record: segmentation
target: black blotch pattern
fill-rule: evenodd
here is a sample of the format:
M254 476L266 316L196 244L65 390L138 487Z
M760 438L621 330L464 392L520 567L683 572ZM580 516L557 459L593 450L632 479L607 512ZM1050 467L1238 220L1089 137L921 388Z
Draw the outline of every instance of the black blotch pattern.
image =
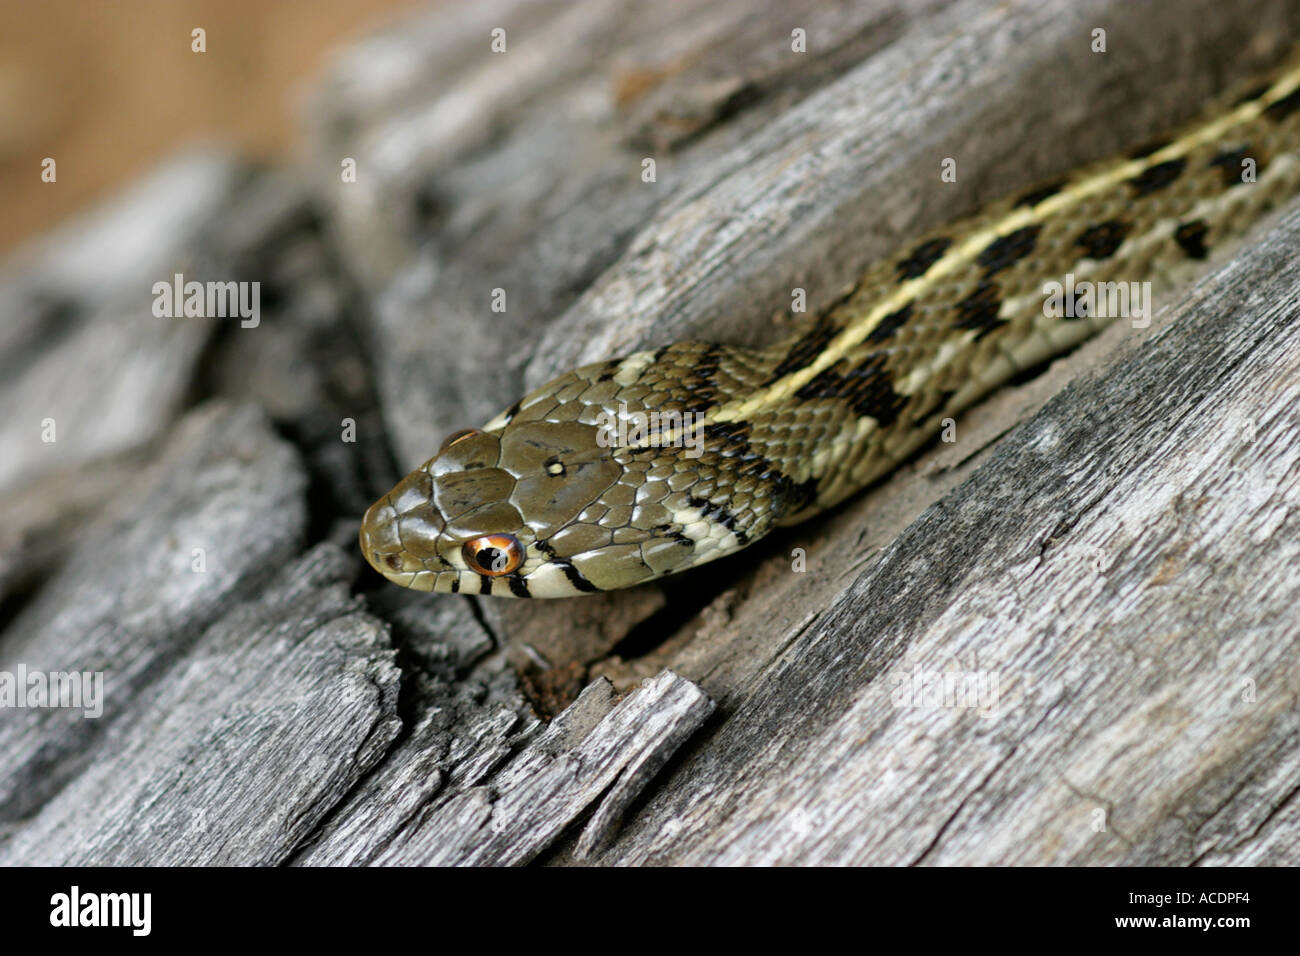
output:
M1031 190L1020 196L1015 202L1013 207L1032 207L1060 192L1066 184L1066 180L1061 180Z
M718 387L715 377L718 371L723 350L721 346L714 344L707 347L691 367L690 374L675 386L674 397L680 392L683 413L701 414L718 402Z
M1038 236L1042 228L1041 224L1028 225L996 239L977 255L977 264L984 268L986 280L1032 253L1035 249Z
M1135 197L1143 197L1168 187L1180 177L1186 165L1186 158L1180 158L1156 164L1150 167L1128 181Z
M1207 232L1207 224L1200 219L1181 224L1174 234L1174 238L1190 259L1204 259L1208 253L1205 243L1205 239Z
M909 302L901 308L883 317L878 325L870 332L865 341L869 343L876 344L886 341L896 333L912 316L914 303Z
M710 344L693 364L692 369L692 377L696 378L709 387L716 388L717 383L715 377L718 373L723 352L722 346L715 344Z
M750 443L751 425L745 422L724 422L707 425L704 429L705 447L712 453L730 460L737 481L746 477L752 477L772 489L773 513L777 515L789 513L804 506L806 489L797 484L771 461L753 449ZM717 519L737 535L743 543L750 540L738 526L735 517L723 508L700 500L692 501L693 507L716 509ZM705 514L716 514L708 509ZM814 495L816 482L812 483Z
M807 400L834 398L850 402L856 415L872 417L883 428L895 423L907 400L894 391L889 373L884 367L886 356L875 353L857 366L844 370L844 359L820 373L796 393L796 397Z
M796 482L773 462L755 452L747 441L732 444L728 457L734 459L739 457L741 463L733 466L737 481L750 476L770 489L771 513L774 521L783 515L793 514L810 504L817 494L818 479L811 478L803 482Z
M819 481L815 478L810 478L803 482L796 482L787 476L782 475L777 492L783 504L782 514L794 514L811 504L817 496Z
M828 317L823 316L802 336L792 344L770 376L761 383L760 387L767 387L787 375L811 364L833 338L838 330Z
M680 531L674 529L673 525L667 524L655 525L651 530L662 538L666 538L671 540L678 544L682 545L693 551L695 547L695 542L690 538Z
M802 387L795 393L796 397L803 400L832 399L847 398L842 376L839 370L845 363L842 359L831 367L822 371Z
M752 453L749 446L749 439L751 432L750 423L741 421L710 423L703 428L703 437L711 450L726 457L734 457L738 455L743 458Z
M506 423L508 423L517 415L521 408L522 398L517 401L506 411L505 418Z
M1300 87L1298 89L1272 104L1265 109L1264 114L1267 118L1275 122L1281 122L1300 110Z
M1092 224L1075 239L1075 244L1083 249L1085 256L1097 260L1104 259L1114 254L1127 236L1131 228L1131 224L1121 220L1113 219L1100 223Z
M717 344L710 344L702 355L697 366L697 371L710 377L717 372L719 363L725 351L724 347Z
M1243 183L1242 176L1242 162L1249 157L1249 145L1244 145L1238 148L1226 148L1217 153L1207 164L1208 168L1218 167L1221 173L1224 187L1229 188Z
M924 274L952 245L953 239L946 237L938 237L926 241L915 247L907 257L897 262L895 266L900 281L916 278Z
M527 598L531 597L526 581L517 574L510 574L507 579L511 590L516 597Z
M956 304L958 318L955 324L955 328L980 330L976 337L977 341L1006 321L997 318L1001 303L1000 288L997 283L986 280L981 282L969 296Z
M734 534L739 542L743 545L748 543L749 539L744 530L740 529L736 517L723 506L702 498L691 496L686 500L689 506L700 509L703 516L722 525Z

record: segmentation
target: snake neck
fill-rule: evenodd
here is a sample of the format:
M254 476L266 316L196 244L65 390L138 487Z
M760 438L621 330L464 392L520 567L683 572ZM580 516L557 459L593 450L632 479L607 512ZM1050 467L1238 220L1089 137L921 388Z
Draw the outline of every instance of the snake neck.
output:
M1262 213L1300 190L1300 61L1293 61L1242 95L1217 104L1179 134L1127 156L1107 161L991 205L979 214L923 236L899 254L872 267L802 332L777 347L750 353L734 350L729 362L747 368L749 383L709 409L707 418L716 436L743 436L746 451L780 463L787 486L800 488L777 523L791 523L832 505L891 470L934 436L943 422L1003 383L1068 351L1120 318L1142 329L1150 320L1156 295L1187 275L1210 251L1244 232ZM706 371L720 360L712 353Z

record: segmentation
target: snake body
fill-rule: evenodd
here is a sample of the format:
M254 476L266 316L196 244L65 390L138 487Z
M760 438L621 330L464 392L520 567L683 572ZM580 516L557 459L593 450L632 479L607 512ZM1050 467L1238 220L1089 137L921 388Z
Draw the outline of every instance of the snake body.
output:
M943 422L1008 380L1076 346L1116 318L1079 290L1084 283L1168 282L1188 265L1245 228L1265 210L1300 190L1300 66L1291 64L1168 140L994 204L980 213L923 237L899 254L872 267L828 309L790 340L763 350L689 341L579 368L544 385L482 427L451 436L442 449L370 508L361 524L361 547L368 561L391 582L419 590L522 597L563 597L622 588L691 568L746 547L777 526L805 520L884 476L934 436ZM1074 276L1073 297L1062 310L1045 307L1045 283Z

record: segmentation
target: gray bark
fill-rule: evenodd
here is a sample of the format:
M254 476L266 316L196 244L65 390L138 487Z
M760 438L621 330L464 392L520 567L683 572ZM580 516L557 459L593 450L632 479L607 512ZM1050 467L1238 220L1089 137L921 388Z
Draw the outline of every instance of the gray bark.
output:
M955 443L942 445L836 511L669 585L564 602L488 602L399 591L363 568L353 542L364 505L457 426L480 423L556 370L680 337L763 343L788 333L791 288L804 287L815 309L862 268L928 228L1002 195L1154 136L1277 57L1300 30L1294 3L944 2L537 3L521 0L439 8L355 44L320 82L307 118L307 170L247 170L223 155L184 155L110 207L38 241L5 264L0 288L0 671L100 671L106 676L102 717L51 707L0 709L0 863L338 864L1293 863L1300 861L1300 649L1297 514L1300 508L1300 212L1283 210L1213 261L1197 285L1171 293L1151 330L1122 326L960 419ZM262 322L152 317L150 287L180 271L188 278L261 281ZM958 159L958 183L939 183L943 157ZM492 28L506 29L507 53L488 52ZM1107 29L1107 54L1091 52L1092 28ZM792 29L806 30L808 53L790 53ZM357 183L340 181L343 159L357 161ZM642 159L656 160L656 183L641 181Z

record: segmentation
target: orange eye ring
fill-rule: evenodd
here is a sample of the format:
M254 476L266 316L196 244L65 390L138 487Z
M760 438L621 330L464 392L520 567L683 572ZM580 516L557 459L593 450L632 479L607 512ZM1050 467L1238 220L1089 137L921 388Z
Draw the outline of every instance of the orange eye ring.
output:
M485 535L466 541L462 548L462 554L467 565L477 573L489 577L496 577L512 573L523 564L525 557L525 548L514 535L501 533Z
M453 445L475 435L483 434L483 430L476 428L467 428L455 431L448 435L444 440L439 450L439 454L445 451Z

